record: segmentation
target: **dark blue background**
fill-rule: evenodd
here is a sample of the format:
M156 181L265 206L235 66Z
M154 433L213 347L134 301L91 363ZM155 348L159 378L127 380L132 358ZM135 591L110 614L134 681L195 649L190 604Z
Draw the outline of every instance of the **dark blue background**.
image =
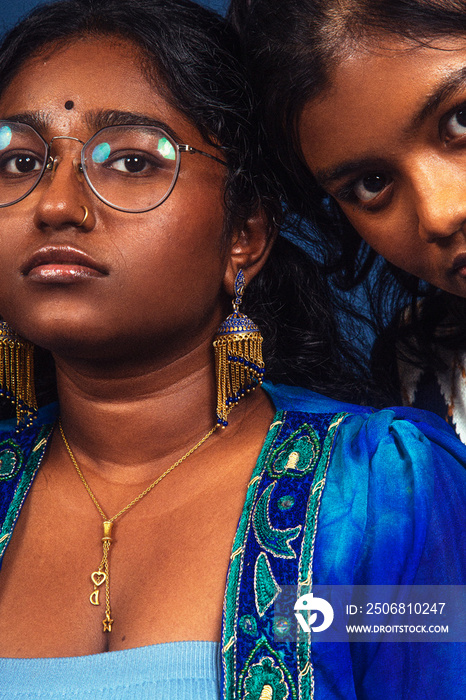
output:
M22 16L34 7L45 3L45 0L0 0L0 30L3 32L7 30ZM225 12L226 8L228 4L228 0L202 0L200 3L221 13Z

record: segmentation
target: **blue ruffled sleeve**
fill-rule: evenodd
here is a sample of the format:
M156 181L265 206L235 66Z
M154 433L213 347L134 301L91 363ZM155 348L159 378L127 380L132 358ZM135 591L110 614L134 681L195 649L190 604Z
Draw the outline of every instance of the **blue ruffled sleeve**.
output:
M376 412L371 415L350 415L341 427L332 458L323 495L316 541L314 579L315 584L378 584L449 585L466 583L466 448L453 435L449 428L426 413L396 409ZM315 644L313 650L317 700L360 698L365 700L434 698L438 700L464 698L466 694L466 643L387 643Z

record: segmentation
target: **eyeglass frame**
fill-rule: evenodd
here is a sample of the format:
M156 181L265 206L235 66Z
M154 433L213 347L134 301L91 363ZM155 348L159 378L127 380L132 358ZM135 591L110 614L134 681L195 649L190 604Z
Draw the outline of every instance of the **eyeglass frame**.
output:
M180 144L162 128L157 126L134 124L112 125L103 127L97 131L85 142L76 137L64 135L53 137L48 143L44 138L35 128L26 122L16 121L0 120L0 125L20 124L29 128L40 138L46 148L44 163L35 183L26 193L19 198L7 204L0 204L0 208L4 208L20 202L32 193L39 184L47 170L53 173L58 165L58 156L53 157L50 152L53 142L57 140L73 140L82 144L79 167L78 172L83 175L89 187L99 200L113 209L127 213L144 213L153 210L165 202L172 192L177 182L181 164L181 153L199 154L209 158L227 167L227 162L213 155L186 144ZM88 176L84 158L84 151L87 145L100 133L115 128L155 128L176 147L176 166L170 188L161 200L151 207L135 210L129 210L111 203L98 193Z

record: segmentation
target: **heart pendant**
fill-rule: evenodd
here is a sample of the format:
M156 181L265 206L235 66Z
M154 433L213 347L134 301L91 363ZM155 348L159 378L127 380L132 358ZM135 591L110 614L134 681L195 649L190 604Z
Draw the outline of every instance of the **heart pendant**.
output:
M106 573L102 571L96 571L91 574L91 579L95 586L99 587L100 586L105 582L106 578Z

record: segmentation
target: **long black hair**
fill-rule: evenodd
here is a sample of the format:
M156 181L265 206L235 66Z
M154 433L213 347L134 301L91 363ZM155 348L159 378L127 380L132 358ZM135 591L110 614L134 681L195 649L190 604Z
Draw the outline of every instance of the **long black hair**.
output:
M6 36L0 50L0 95L28 58L44 50L65 44L75 37L90 35L114 35L132 41L144 56L143 67L149 79L154 68L166 87L165 97L193 123L207 141L220 148L229 168L225 188L226 237L231 230L231 224L246 219L261 207L267 217L271 236L282 221L282 206L278 184L268 169L261 148L260 130L256 117L253 96L240 57L240 45L235 31L220 17L188 0L64 0L37 7ZM356 399L363 389L357 355L341 336L335 314L338 308L316 261L300 247L284 237L279 237L266 264L247 289L242 309L259 324L263 333L267 378L326 392L341 398ZM50 400L53 385L44 367L54 368L49 353L37 349L37 377L42 403Z
M372 322L379 339L375 364L383 368L375 383L389 391L387 363L396 366L395 345L405 358L424 367L439 368L442 364L438 351L439 346L459 349L466 346L466 301L421 281L380 258L362 239L334 202L317 183L305 162L300 143L298 130L300 117L305 104L319 95L329 85L333 68L344 58L346 51L385 32L421 45L435 37L464 34L466 30L466 6L464 0L231 0L229 20L240 32L246 61L261 107L261 115L268 137L275 145L272 156L272 167L279 175L290 211L295 213L297 225L304 219L314 225L327 249L326 270L340 289L347 291L361 284L365 285ZM393 319L389 331L385 327L389 318ZM386 401L398 397L393 393ZM409 313L402 312L409 305Z

